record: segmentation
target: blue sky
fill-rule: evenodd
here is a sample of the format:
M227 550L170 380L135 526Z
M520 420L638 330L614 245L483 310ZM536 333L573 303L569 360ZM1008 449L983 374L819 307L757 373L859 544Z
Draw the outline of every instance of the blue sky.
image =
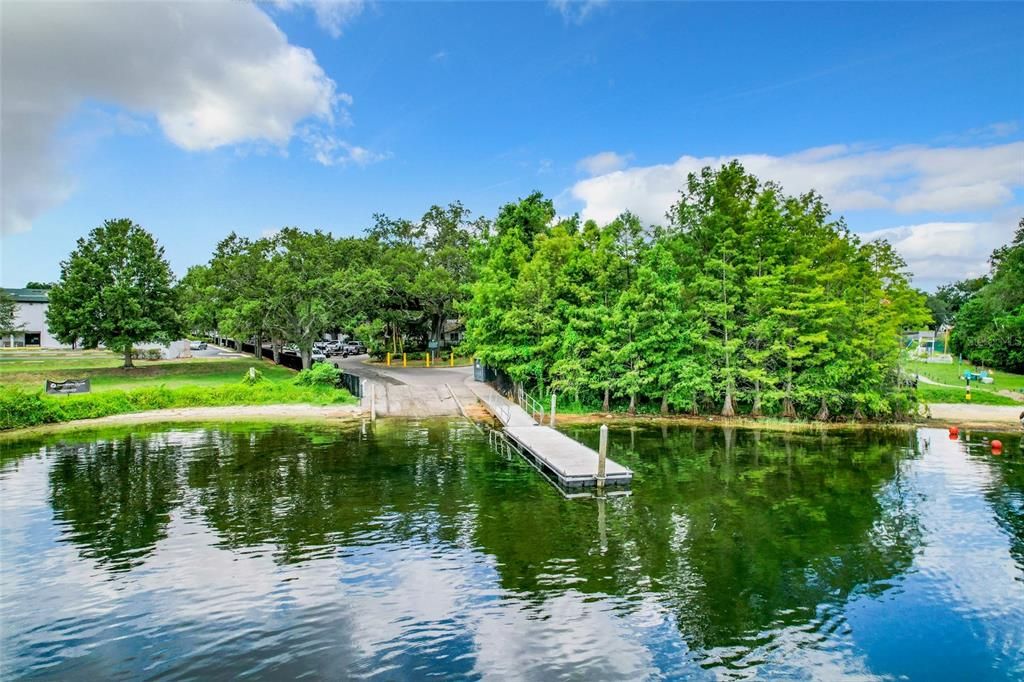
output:
M157 235L177 273L207 259L216 242L230 231L256 236L288 224L352 235L367 227L376 211L415 219L431 204L460 200L476 213L493 216L500 205L538 189L555 199L559 212L606 220L625 208L657 222L688 170L734 157L795 193L814 186L865 237L886 236L903 252L922 287L984 272L987 253L1010 238L1024 205L1024 4L836 3L322 3L281 0L277 3L5 4L3 26L3 229L0 280L5 287L59 276L59 262L88 230L109 217L130 217ZM106 31L121 47L112 58Z

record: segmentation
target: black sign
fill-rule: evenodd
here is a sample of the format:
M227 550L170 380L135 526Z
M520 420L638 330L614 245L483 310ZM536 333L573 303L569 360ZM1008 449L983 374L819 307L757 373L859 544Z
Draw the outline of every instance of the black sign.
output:
M47 394L69 394L86 393L90 392L90 379L82 379L76 380L72 379L61 382L57 382L46 380L45 389Z

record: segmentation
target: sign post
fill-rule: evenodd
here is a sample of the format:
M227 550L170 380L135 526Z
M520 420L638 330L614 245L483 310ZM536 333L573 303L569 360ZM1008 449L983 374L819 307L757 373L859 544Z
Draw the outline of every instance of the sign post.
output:
M61 382L46 380L45 385L45 393L53 395L87 393L91 391L90 379L72 379Z

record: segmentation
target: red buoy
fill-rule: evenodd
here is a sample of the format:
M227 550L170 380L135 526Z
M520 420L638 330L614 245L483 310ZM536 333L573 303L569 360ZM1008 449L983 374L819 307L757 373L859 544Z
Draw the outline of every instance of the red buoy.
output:
M959 432L958 426L950 426L949 429L949 435L950 439L957 439Z
M991 440L991 448L994 453L999 453L1002 449L1002 445L1001 441L997 440Z

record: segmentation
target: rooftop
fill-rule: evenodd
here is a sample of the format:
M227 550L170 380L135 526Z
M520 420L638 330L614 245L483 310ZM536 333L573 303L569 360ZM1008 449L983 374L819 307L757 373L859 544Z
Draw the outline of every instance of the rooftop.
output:
M8 288L4 288L3 291L14 299L17 303L48 303L48 290L44 289Z

